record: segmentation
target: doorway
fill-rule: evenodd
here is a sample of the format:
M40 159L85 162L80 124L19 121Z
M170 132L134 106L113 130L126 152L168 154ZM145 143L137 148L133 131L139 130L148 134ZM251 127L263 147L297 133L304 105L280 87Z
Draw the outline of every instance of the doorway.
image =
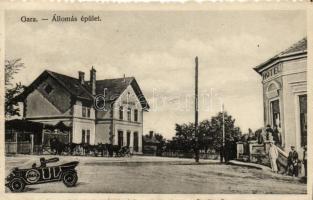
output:
M277 99L278 100L274 100L270 102L271 107L272 127L277 126L279 128L281 128L281 120L280 109L279 100Z
M118 146L121 147L123 146L123 131L118 131Z
M138 142L139 144L138 138L139 140L138 136L138 132L134 132L134 151L137 152L138 152Z

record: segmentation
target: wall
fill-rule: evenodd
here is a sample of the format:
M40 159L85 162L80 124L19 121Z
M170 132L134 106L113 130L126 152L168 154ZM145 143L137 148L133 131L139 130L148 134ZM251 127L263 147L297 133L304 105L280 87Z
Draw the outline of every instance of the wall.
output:
M82 141L82 130L90 130L90 144L95 144L95 124L93 120L84 119L78 118L74 118L73 121L72 134L73 132L72 138L72 142L75 143L81 143ZM87 132L86 133L87 135Z
M264 118L264 125L268 124L272 125L271 113L270 106L270 101L278 98L280 106L281 122L281 128L283 145L285 153L290 151L290 146L296 146L296 149L301 153L302 149L300 143L300 137L299 106L298 102L299 102L298 95L305 94L307 89L306 86L307 84L306 79L306 71L307 63L306 59L291 60L275 65L279 67L278 72L268 77L262 81L263 85ZM275 85L277 89L277 93L275 92L269 92L268 89L271 84Z
M300 124L299 117L300 119L299 106L299 99L298 95L305 94L307 93L307 83L306 70L307 62L305 58L300 60L290 61L283 64L283 97L285 104L283 111L285 114L285 120L284 127L286 138L286 150L290 151L290 146L295 146L297 151L302 151L300 143Z
M134 132L138 132L138 153L142 153L142 142L143 126L142 121L143 123L143 111L140 102L135 93L132 87L133 86L128 86L124 92L121 95L115 102L113 108L113 120L114 118L113 125L113 133L114 131L113 140L113 144L118 144L118 131L123 131L124 135L124 145L126 145L126 136L127 132L131 132L130 139L132 142ZM120 106L123 106L124 110L123 115L123 120L120 120L119 115L119 110ZM131 119L132 120L128 121L127 116L127 108L131 108ZM138 120L136 123L134 120L134 110L137 109L138 111ZM130 144L131 148L133 144L131 141L131 145Z
M72 130L73 136L72 142L75 143L81 143L82 141L82 130L90 130L90 144L95 144L95 134L96 130L95 125L95 110L92 108L90 108L90 117L87 116L85 117L82 116L82 104L80 101L76 101L76 103L73 107L73 125Z
M111 125L111 121L98 121L96 125L95 135L96 141L95 139L95 144L101 143L103 144L108 143L109 145L110 141L110 133Z
M127 120L127 108L131 108L132 112L131 117L131 122L134 122L134 109L137 109L138 111L138 123L142 123L143 119L142 118L142 108L140 102L131 86L128 86L118 99L115 102L113 107L114 111L113 115L114 117L114 119L118 119L119 121L119 107L122 106L124 107L124 119L122 120Z
M70 108L71 106L71 97L68 91L65 90L60 84L50 77L49 77L41 83L37 88L40 93L44 96L55 106L62 112L64 112ZM47 84L49 84L54 89L50 92L52 93L47 94L44 89Z
M114 123L114 127L115 127L113 144L116 145L118 144L118 131L123 131L123 145L126 146L127 139L126 136L127 132L129 132L131 133L130 138L130 147L132 147L134 146L133 139L134 138L133 136L136 131L138 134L138 153L142 153L142 125L140 124L131 124L127 122L115 121Z
M65 116L63 115L69 116L71 107L71 97L69 93L59 85L56 81L49 77L41 83L35 90L26 97L25 108L26 112L24 113L27 118L31 117L52 116ZM44 89L47 84L51 85L53 89L48 95Z
M62 112L60 111L50 102L37 90L35 90L27 96L26 101L26 108L25 106L26 112L24 113L26 118L32 117L51 116L57 116L62 115Z

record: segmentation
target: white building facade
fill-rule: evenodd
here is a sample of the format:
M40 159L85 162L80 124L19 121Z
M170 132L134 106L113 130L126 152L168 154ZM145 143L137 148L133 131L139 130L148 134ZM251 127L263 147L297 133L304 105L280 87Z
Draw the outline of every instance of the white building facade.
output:
M277 126L281 133L281 141L283 150L287 152L289 151L291 146L295 146L298 152L303 150L303 146L307 144L307 40L304 38L286 50L258 66L254 69L262 76L263 92L264 118L264 125L271 125L272 127Z

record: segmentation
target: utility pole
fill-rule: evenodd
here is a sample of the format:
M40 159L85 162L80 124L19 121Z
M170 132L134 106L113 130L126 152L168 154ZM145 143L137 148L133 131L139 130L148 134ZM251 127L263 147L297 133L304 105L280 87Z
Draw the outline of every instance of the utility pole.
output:
M225 146L225 122L224 107L224 102L222 105L222 131L223 135L222 135L223 149Z
M196 57L195 60L195 142L194 146L195 156L195 161L198 162L199 162L199 142L198 125L198 57Z
M224 158L225 161L226 163L226 159L225 155L226 153L225 146L225 122L224 107L224 103L222 103L222 146L220 154L221 156L221 161L222 163Z

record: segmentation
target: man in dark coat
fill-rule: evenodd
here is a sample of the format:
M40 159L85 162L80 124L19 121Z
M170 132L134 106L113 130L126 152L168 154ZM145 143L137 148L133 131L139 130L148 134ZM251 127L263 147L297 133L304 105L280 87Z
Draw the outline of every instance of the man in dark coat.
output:
M199 161L199 144L197 136L196 138L192 140L193 149L195 156L195 160L197 164Z
M297 178L299 173L298 167L299 161L298 157L298 153L295 151L295 147L293 146L291 146L291 151L289 153L287 161L288 163L288 169L289 175L293 176L294 174Z

